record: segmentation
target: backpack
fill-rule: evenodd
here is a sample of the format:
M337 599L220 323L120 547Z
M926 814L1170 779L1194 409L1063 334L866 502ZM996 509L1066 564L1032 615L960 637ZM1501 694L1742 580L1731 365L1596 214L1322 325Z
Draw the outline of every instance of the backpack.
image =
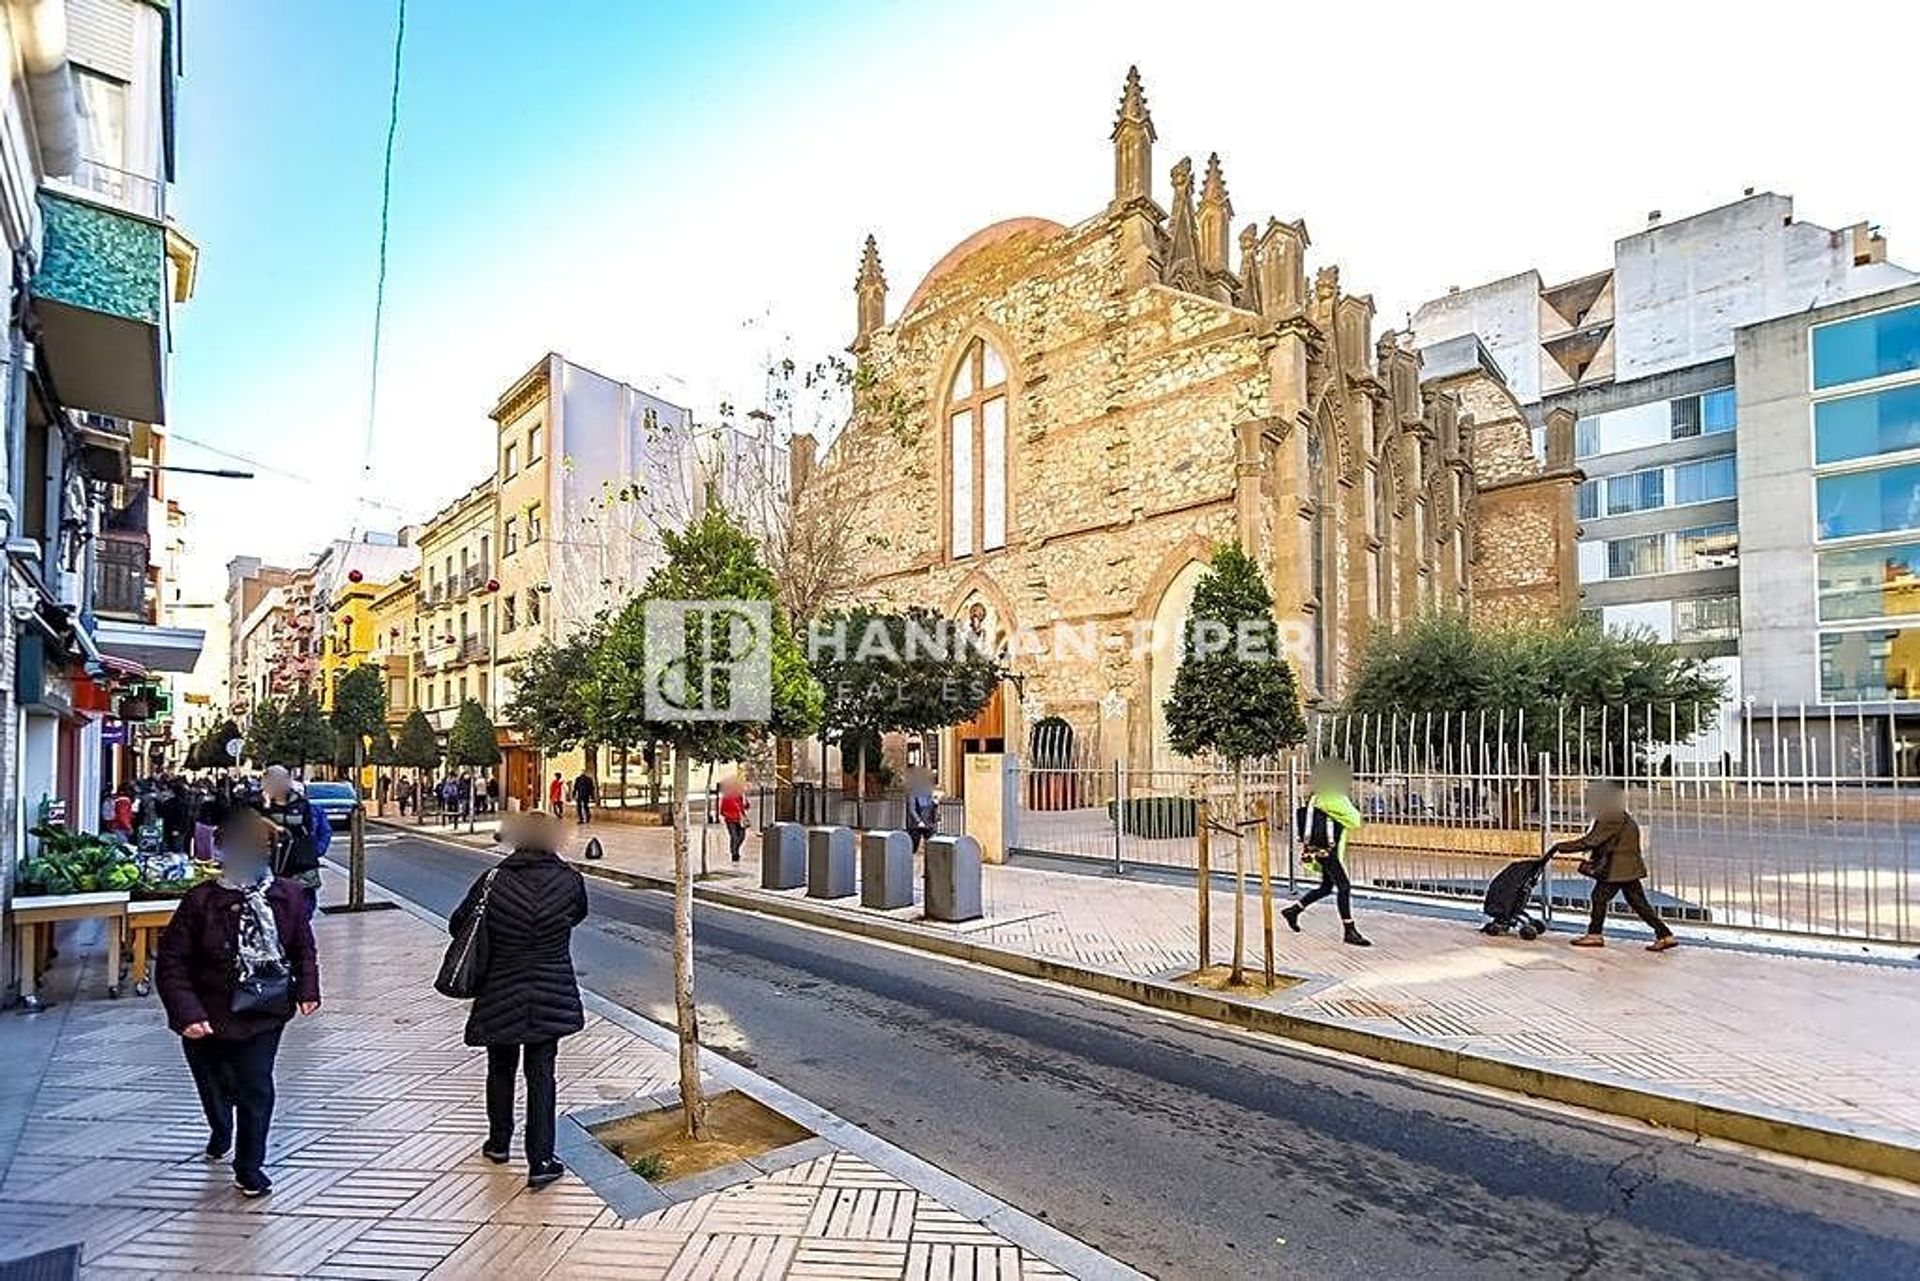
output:
M1309 803L1298 807L1295 817L1296 833L1304 850L1337 851L1343 826L1324 810Z

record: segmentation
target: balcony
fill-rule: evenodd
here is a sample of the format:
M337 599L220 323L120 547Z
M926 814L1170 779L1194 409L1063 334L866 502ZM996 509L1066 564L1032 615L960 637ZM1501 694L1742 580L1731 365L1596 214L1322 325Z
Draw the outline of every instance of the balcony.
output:
M459 648L458 661L467 662L483 660L487 657L487 649L486 638L476 635L463 638Z
M146 537L106 532L96 541L94 586L92 606L95 616L139 623L148 622L148 549Z
M165 422L164 387L166 247L164 227L157 222L46 189L40 197L44 226L44 253L31 287L41 328L40 359L46 363L63 404L70 408L148 423Z
M70 175L49 180L53 185L82 193L93 200L159 223L163 215L160 183L154 179L109 166L83 157Z

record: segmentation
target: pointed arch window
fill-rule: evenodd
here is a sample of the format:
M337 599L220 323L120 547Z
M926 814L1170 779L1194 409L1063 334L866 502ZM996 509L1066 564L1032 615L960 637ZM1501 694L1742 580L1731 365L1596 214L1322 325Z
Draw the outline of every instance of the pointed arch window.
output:
M947 397L947 427L949 438L949 468L950 552L957 558L1004 547L1007 539L1008 499L1007 464L1008 457L1007 366L996 346L978 336L970 341L951 380Z

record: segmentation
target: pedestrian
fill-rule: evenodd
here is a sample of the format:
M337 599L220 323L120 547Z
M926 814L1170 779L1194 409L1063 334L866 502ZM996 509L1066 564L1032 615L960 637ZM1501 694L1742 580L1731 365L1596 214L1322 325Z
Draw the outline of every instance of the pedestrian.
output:
M1612 781L1597 782L1588 789L1587 804L1592 818L1589 828L1580 837L1553 845L1548 853L1585 852L1580 871L1594 879L1587 932L1570 940L1575 947L1604 947L1602 932L1611 901L1618 893L1655 935L1648 951L1661 952L1677 946L1679 941L1649 902L1642 882L1649 873L1643 855L1640 827L1627 810L1624 788Z
M163 848L170 853L184 852L190 842L194 817L192 802L184 779L176 778L165 783L158 809L163 835Z
M300 886L273 874L270 858L279 833L256 811L240 808L225 817L216 840L222 868L217 879L202 882L186 892L158 943L155 980L171 1030L178 1034L209 1126L204 1156L214 1162L232 1152L234 1184L244 1197L255 1198L272 1191L264 1164L275 1097L274 1065L284 1026L296 1013L310 1017L320 1008L319 970L312 930Z
M378 776L376 783L376 794L379 813L384 816L388 803L392 797L393 787L393 781L389 775L383 773Z
M551 813L557 819L562 816L566 791L564 779L560 772L556 770L548 787L548 802Z
M500 808L500 786L497 776L490 775L485 784L488 811L498 813Z
M125 840L131 840L134 829L134 806L130 787L123 785L119 789L109 792L103 800L102 819L107 830Z
M1360 948L1372 945L1355 926L1351 902L1351 882L1344 865L1349 836L1362 825L1362 816L1350 796L1352 785L1351 769L1339 760L1322 760L1315 765L1312 780L1313 792L1295 820L1310 864L1318 862L1321 883L1281 910L1288 927L1299 933L1299 917L1306 908L1329 895L1336 895L1336 904L1343 926L1343 942Z
M529 1188L541 1189L566 1172L554 1154L556 1123L556 1060L559 1039L582 1030L585 1018L570 952L570 933L589 914L584 878L556 854L562 839L558 820L537 812L511 816L501 832L513 852L474 883L449 921L450 932L458 938L477 911L485 938L485 965L465 1028L465 1043L487 1049L486 1099L488 1132L480 1152L496 1165L508 1162L514 1127L515 1070L524 1074L527 1103L524 1143Z
M905 827L911 839L913 852L918 855L924 842L937 830L939 802L933 788L932 780L926 769L916 769L909 778L905 802Z
M584 769L572 782L572 795L576 809L576 819L579 824L587 824L590 820L592 807L596 798L597 789L594 780Z
M320 863L330 845L331 829L324 812L313 805L295 785L290 772L284 765L270 765L261 776L260 810L274 825L278 834L273 854L275 875L298 882L302 890L309 919L317 908L317 896L321 881Z
M741 862L741 851L748 832L747 817L749 806L745 783L739 774L735 773L722 782L720 789L719 812L728 833L731 862Z

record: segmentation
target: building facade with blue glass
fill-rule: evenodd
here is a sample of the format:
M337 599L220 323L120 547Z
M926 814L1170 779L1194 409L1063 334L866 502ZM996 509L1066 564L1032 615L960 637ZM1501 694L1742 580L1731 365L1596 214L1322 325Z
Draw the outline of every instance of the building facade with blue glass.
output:
M1831 738L1857 744L1835 755L1844 762L1863 743L1869 764L1909 779L1920 777L1920 288L1917 283L1745 327L1737 335L1735 361L1742 432L1739 485L1743 499L1741 593L1747 695L1758 705L1814 703L1832 726Z

